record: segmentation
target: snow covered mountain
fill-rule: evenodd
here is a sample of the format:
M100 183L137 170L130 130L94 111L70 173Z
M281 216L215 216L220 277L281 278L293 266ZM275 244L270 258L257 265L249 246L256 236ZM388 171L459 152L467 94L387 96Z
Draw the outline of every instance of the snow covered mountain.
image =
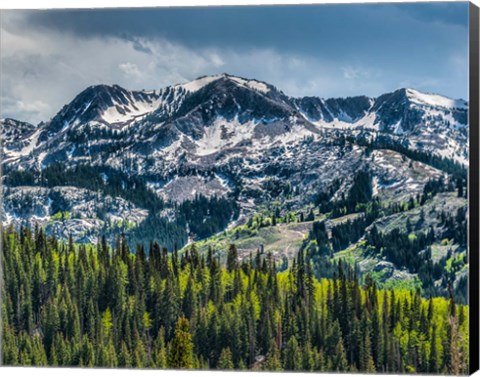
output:
M105 228L124 216L133 218L131 227L138 227L149 216L182 223L187 235L189 220L178 213L177 204L197 200L198 196L227 198L238 206L227 223L232 226L245 220L258 208L282 199L284 211L303 209L321 192L334 189L332 201L348 189L355 171L366 169L373 172L376 195L401 201L420 193L428 180L448 174L439 167L441 162L468 165L468 149L467 102L432 94L425 94L412 89L402 89L373 98L363 96L331 99L315 97L292 98L270 84L220 73L153 91L129 91L118 86L98 85L87 88L66 105L50 120L37 126L11 119L2 120L3 156L6 188L4 221L20 223L33 214L18 204L19 191L26 197L45 195L50 198L35 219L47 222L66 211L77 211L68 220L83 214L86 228ZM83 196L97 192L97 198L111 197L109 210L85 211L78 206ZM131 194L140 190L154 199L132 199ZM94 240L97 234L93 231L88 238L79 227L77 238ZM424 163L437 155L438 164ZM71 194L75 187L82 191L80 196ZM37 195L30 187L44 187ZM151 210L152 201L156 203L159 212ZM373 155L366 151L370 148L377 150ZM211 229L222 229L224 223ZM126 204L114 198L126 200ZM206 213L203 221L209 221Z
M323 100L319 98L304 98L296 100L297 107L308 120L319 127L355 130L365 129L377 133L389 134L412 149L429 152L438 155L453 159L463 164L468 164L468 139L467 114L468 104L462 100L454 100L434 94L427 94L411 89L400 89L394 92L382 95L377 98L358 97L342 99L333 99Z
M6 121L4 130L6 161L19 163L26 168L32 165L32 159L44 165L60 160L71 161L85 159L92 151L90 146L100 149L111 141L112 135L136 150L160 155L168 160L181 151L197 156L205 156L255 140L263 144L282 139L289 140L309 135L316 135L326 130L343 130L347 135L366 130L372 134L387 134L409 147L453 159L464 164L468 164L467 103L461 100L452 100L438 95L421 93L412 89L402 89L375 98L359 97L336 99L323 99L316 97L290 98L274 87L262 82L223 74L199 78L186 84L172 86L154 92L129 91L117 86L98 85L87 88L48 122L39 127L19 127L15 137L10 131L13 120ZM18 149L22 142L29 150Z
M117 85L110 86L106 85L98 85L89 87L83 91L70 103L63 108L49 123L42 134L42 139L45 139L67 128L74 127L80 124L94 123L116 128L121 128L149 113L156 109L159 104L159 96L154 92L149 92L129 91L122 88Z

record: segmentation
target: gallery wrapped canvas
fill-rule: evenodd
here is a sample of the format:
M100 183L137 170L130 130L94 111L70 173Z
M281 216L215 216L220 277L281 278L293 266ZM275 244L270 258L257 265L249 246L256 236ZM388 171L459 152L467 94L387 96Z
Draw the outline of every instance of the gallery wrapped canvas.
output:
M314 5L60 10L2 10L1 43L2 228L1 233L1 362L3 366L132 368L461 375L478 370L478 88L478 7L467 2L439 3L318 4Z

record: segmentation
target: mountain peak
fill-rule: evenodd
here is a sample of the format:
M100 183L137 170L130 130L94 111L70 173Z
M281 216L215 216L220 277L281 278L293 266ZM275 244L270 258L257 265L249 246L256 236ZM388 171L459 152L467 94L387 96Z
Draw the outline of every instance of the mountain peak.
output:
M123 88L117 84L107 84L103 83L101 84L97 84L91 85L84 90L83 92L88 91L98 91L96 92L103 91L107 91L120 90L125 91L127 90Z
M87 124L92 121L109 126L113 125L118 127L129 124L138 118L154 110L158 107L159 101L158 95L154 92L132 91L125 89L118 85L112 85L100 84L87 87L68 104L64 106L60 112L51 120L48 126L48 132L43 135L42 139L51 134L71 126Z
M227 81L235 83L236 85L244 87L261 93L266 94L274 87L261 81L254 79L249 79L238 76L233 75L226 73L214 74L216 75L202 76L197 78L189 82L179 85L181 86L190 92L195 92L212 83L215 82Z
M151 95L153 92L137 91L128 90L116 84L108 85L110 84L96 84L88 87L78 94L70 104L79 104L84 101L93 105L108 106L123 105L128 103L132 97Z

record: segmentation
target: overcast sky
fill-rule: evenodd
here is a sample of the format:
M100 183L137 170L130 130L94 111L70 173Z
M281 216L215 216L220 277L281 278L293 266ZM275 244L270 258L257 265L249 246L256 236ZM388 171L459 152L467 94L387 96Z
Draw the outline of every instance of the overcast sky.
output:
M387 4L350 4L303 6L259 6L251 7L124 9L93 10L3 11L1 29L1 95L2 117L11 117L35 123L49 119L66 103L87 86L100 83L117 84L129 89L156 89L169 85L188 81L202 75L225 72L270 83L292 96L316 95L322 97L347 96L363 94L375 96L403 87L412 87L422 91L439 93L454 98L468 98L468 2L453 3Z

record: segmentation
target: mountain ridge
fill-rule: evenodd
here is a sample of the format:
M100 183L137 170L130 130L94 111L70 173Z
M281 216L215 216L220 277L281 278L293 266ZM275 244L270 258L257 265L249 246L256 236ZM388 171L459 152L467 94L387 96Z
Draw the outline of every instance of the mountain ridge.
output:
M434 134L440 134L439 142L447 136L455 139L455 145L451 145L448 157L465 164L468 159L458 143L468 144L465 131L467 120L467 103L462 100L453 100L439 95L422 93L414 89L404 88L372 98L365 96L338 98L303 97L299 98L289 97L272 85L256 80L225 74L200 77L190 82L166 87L158 91L130 91L117 85L96 85L88 87L67 104L49 121L40 126L41 130L32 149L64 132L87 126L104 127L121 132L131 127L142 128L141 124L164 125L165 132L175 132L179 130L196 140L202 136L204 125L210 125L220 118L230 121L237 120L241 125L251 121L259 123L271 123L288 118L295 118L297 123L303 123L305 127L316 132L325 128L338 128L356 130L369 129L373 132L383 132L404 137L405 142L410 142L416 148L415 142L425 149ZM422 138L421 134L430 124L432 128ZM7 161L13 160L6 148ZM445 121L438 131L438 116L441 122ZM435 146L431 146L429 152L436 153ZM147 127L139 131L149 133ZM172 118L174 124L168 124Z
M124 95L127 94L139 95L156 99L161 96L161 93L176 88L180 88L192 93L196 92L205 86L219 80L225 79L261 93L266 94L271 91L275 91L289 99L295 101L300 101L304 99L316 99L325 102L333 103L334 101L357 99L361 98L374 101L385 95L390 95L401 92L407 97L418 94L423 98L432 97L428 104L435 106L450 108L466 108L468 105L467 101L460 99L453 99L449 97L434 93L424 92L411 88L403 87L376 97L372 97L361 95L357 95L342 97L322 97L309 95L301 97L296 97L288 96L274 86L263 81L255 79L250 79L225 73L201 76L185 83L179 83L167 86L160 89L142 90L132 90L124 88L117 84L98 84L89 86L83 90L74 98L60 109L58 113L53 116L50 121L60 114L64 108L75 103L77 98L85 95L90 92L97 96L98 93L113 92L112 97L117 96L119 92ZM432 99L437 99L438 103L436 105ZM155 107L152 111L158 110ZM256 83L257 85L253 85L250 83Z

